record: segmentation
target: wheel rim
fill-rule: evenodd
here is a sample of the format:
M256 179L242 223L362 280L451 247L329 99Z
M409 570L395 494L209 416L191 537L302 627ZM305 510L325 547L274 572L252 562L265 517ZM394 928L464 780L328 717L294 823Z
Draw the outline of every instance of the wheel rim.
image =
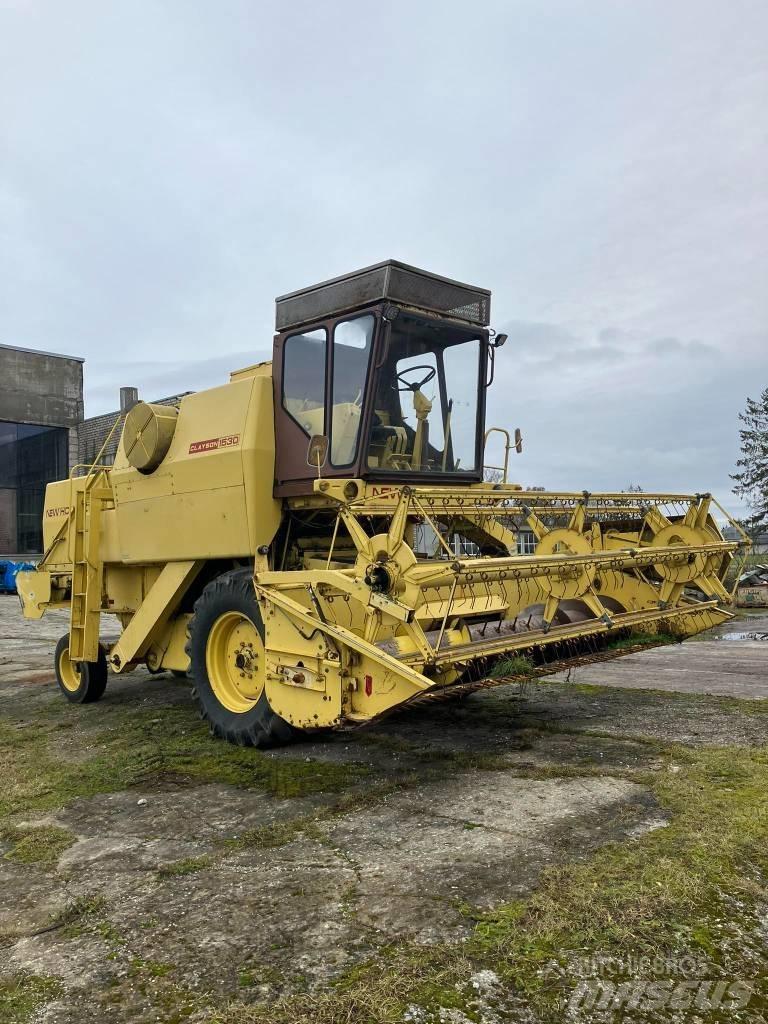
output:
M76 692L79 688L81 684L81 674L76 668L69 656L69 647L62 649L59 659L59 677L64 688L69 692Z
M251 710L263 691L265 670L264 647L260 634L253 623L246 615L233 611L222 614L214 623L209 633L206 648L206 666L209 683L219 703L231 712L244 713Z

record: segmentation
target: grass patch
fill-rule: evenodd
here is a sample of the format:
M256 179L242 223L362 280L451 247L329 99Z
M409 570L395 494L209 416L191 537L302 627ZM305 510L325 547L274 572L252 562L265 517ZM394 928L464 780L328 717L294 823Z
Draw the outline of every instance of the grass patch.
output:
M596 950L628 959L631 955L666 956L682 949L712 959L711 925L728 914L726 903L736 900L745 910L768 897L763 879L768 867L766 844L768 832L768 752L734 748L699 751L677 748L671 754L682 771L649 775L644 779L673 818L670 826L647 835L639 842L608 845L586 862L548 869L537 892L528 900L505 907L491 915L478 928L469 950L494 961L517 991L524 992L550 1020L561 1010L550 984L541 974L542 964L566 964L568 952ZM754 978L754 965L745 961L736 977Z
M510 655L506 656L501 656L495 663L487 674L488 678L499 678L509 676L518 676L527 677L533 675L535 671L535 666L527 657L519 655Z
M8 827L0 832L0 837L4 840L13 843L11 850L4 855L6 859L26 864L37 864L43 867L54 867L62 853L76 841L76 837L68 830L53 826Z
M61 995L63 990L60 984L54 979L26 973L22 973L0 981L0 1020L5 1024L26 1024L31 1021L36 1012L47 1003Z
M61 928L64 936L68 938L74 938L91 931L100 930L96 922L100 919L106 907L106 899L101 896L88 896L77 898L70 903L57 915L51 920L51 928Z
M631 631L607 641L606 650L622 650L642 646L658 646L670 644L676 642L675 637L668 633L659 632L651 633L640 631Z
M332 812L325 809L320 809L313 816L272 823L258 828L245 831L235 839L226 840L224 846L229 850L239 850L249 848L263 849L274 848L286 845L299 835L304 834L317 839L320 835L316 827L316 822L332 817Z
M161 866L158 871L158 875L168 877L188 875L208 868L214 863L213 858L209 855L202 855L202 856L186 858Z

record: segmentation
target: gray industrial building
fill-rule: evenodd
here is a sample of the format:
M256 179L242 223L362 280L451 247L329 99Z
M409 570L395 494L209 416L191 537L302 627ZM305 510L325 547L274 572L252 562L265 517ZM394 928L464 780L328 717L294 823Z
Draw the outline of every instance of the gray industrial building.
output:
M0 558L33 559L42 554L42 516L46 483L66 478L76 465L89 464L95 460L116 422L139 398L135 388L120 388L120 410L84 420L83 391L83 359L0 344ZM102 454L102 462L108 465L113 462L120 435L119 424ZM178 405L181 394L156 400L159 404Z
M41 554L42 532L41 524L45 487L48 482L66 477L79 456L79 429L83 419L83 359L0 344L0 556L25 556Z

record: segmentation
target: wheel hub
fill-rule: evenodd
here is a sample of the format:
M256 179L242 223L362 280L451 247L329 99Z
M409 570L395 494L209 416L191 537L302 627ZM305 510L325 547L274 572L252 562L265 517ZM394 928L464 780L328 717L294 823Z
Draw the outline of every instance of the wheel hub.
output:
M206 664L209 681L216 697L223 706L236 713L243 713L251 709L263 692L265 668L263 643L257 629L248 617L238 612L232 611L224 614L215 621L209 633L206 651Z
M72 661L69 656L69 649L67 648L61 652L59 663L59 672L63 686L70 692L76 692L80 686L81 682L81 669L80 664Z

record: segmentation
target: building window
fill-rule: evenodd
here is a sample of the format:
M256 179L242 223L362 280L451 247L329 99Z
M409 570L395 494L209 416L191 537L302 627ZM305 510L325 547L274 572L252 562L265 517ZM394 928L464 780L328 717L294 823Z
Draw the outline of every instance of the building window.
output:
M536 543L536 537L532 531L519 531L517 535L517 553L521 555L530 555L535 553Z
M42 553L42 520L46 484L50 482L68 477L67 443L69 434L66 428L56 428L0 421L0 553L25 555Z
M325 434L326 329L318 329L313 331L290 336L284 343L282 386L283 393L283 407L308 436Z

